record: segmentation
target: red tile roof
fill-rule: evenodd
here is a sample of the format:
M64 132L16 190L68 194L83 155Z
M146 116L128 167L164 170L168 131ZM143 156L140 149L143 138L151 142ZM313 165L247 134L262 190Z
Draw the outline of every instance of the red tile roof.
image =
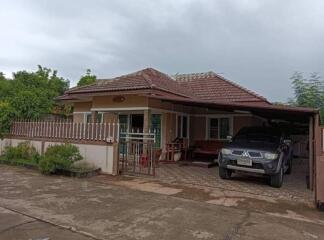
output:
M156 89L171 93L177 95L185 97L196 98L193 94L182 87L168 75L151 68L147 68L133 73L110 79L99 79L96 83L86 86L71 89L65 93L70 94L80 93L99 92L107 92L125 90L125 91L129 90L150 89Z
M263 97L247 89L242 87L237 84L222 77L213 72L188 74L179 74L172 76L163 73L152 68L148 68L129 74L110 79L100 79L95 83L87 86L71 88L62 96L58 98L62 100L71 99L74 94L106 92L125 91L135 90L142 91L145 89L154 89L162 91L186 98L203 100L211 102L225 101L230 102L243 102L247 104L258 105L269 105L270 103Z
M200 99L211 101L219 101L242 102L259 102L269 104L267 100L263 97L239 85L220 76L213 72L208 72L206 73L182 74L178 74L173 77L179 82L179 84L184 88L189 89Z

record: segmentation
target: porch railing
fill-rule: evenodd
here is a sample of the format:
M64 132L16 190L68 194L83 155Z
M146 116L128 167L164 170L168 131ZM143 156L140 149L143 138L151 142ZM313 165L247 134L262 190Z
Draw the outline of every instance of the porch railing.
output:
M110 142L118 142L119 138L119 123L114 122L96 123L79 123L75 122L55 121L13 121L10 131L10 136L24 137L29 138L42 138L51 139L66 140L87 141Z

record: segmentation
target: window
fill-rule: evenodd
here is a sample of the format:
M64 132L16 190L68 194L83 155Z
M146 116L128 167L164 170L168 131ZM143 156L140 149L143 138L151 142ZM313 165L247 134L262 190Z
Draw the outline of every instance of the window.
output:
M219 138L222 139L226 139L230 134L230 123L229 118L221 118L220 121L220 131Z
M91 123L92 121L92 113L85 113L84 120L85 123ZM99 123L103 123L103 113L97 113L97 121L95 122Z
M210 118L209 121L209 138L217 139L218 137L219 130L218 125L218 119L216 118Z
M97 116L97 123L103 123L104 114L102 113L98 113Z
M128 124L129 120L129 116L127 115L119 115L120 131L121 132L127 132L129 127Z
M84 123L85 122L86 123L90 123L92 118L92 114L90 113L85 113Z
M226 139L227 137L227 136L231 135L231 123L230 118L224 118L210 117L212 118L208 118L208 132L207 130L208 135L207 135L209 139Z
M161 114L152 114L151 117L151 131L156 133L156 139L155 146L157 148L161 148Z
M177 137L182 138L188 138L188 116L184 115L178 115L177 118Z

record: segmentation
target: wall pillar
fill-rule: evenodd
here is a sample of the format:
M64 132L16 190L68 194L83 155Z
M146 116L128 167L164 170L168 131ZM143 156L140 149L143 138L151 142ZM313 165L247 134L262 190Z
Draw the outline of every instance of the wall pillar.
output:
M144 110L144 118L143 129L143 133L148 133L151 127L151 110ZM143 141L143 153L147 153L148 149L148 141L149 140L145 139Z
M143 131L144 133L148 133L151 127L151 110L144 110L144 116Z
M96 123L97 121L98 112L96 111L92 111L91 114L91 121L92 123Z
M119 174L119 143L113 143L113 158L112 175L114 175L115 176Z

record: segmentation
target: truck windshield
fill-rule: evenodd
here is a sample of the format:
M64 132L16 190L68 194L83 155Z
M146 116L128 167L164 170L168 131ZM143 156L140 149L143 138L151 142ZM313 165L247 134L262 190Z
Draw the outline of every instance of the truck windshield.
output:
M257 129L243 129L234 137L233 141L238 142L236 141L243 142L241 141L248 142L260 142L275 143L279 143L280 141L280 134L276 131L274 131L270 129L259 129L256 131Z

